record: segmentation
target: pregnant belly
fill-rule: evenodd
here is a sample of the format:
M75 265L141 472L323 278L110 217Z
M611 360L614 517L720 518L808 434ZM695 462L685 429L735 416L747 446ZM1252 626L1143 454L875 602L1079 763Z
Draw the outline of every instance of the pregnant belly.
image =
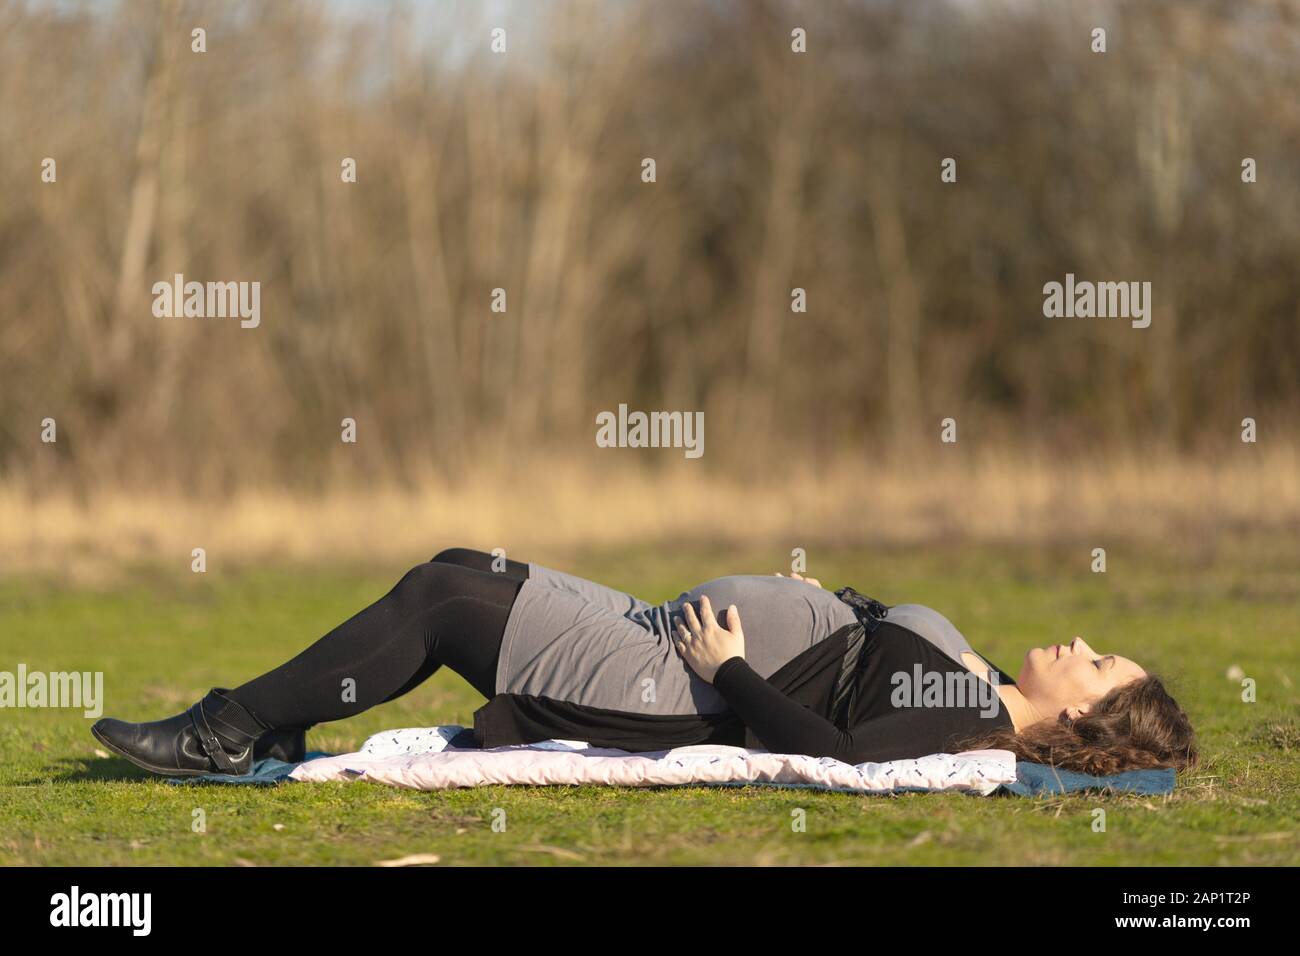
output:
M700 598L707 595L720 624L729 627L725 609L734 604L739 612L745 639L745 658L761 676L768 677L795 656L829 635L839 623L834 606L839 604L847 612L847 619L852 620L852 612L829 592L794 580L772 576L730 576L707 582L692 589L664 606L669 615L678 615L687 600L698 608Z

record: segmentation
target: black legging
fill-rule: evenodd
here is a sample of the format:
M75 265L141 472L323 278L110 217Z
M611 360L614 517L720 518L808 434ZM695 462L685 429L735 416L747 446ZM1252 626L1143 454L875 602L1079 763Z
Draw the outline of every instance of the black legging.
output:
M445 663L488 698L494 696L497 659L512 604L528 572L528 564L507 559L504 571L492 571L493 555L460 548L446 550L408 572L388 594L326 634L287 663L230 691L229 695L272 728L307 727L320 722L344 719L409 692ZM345 693L347 679L353 680L354 693Z

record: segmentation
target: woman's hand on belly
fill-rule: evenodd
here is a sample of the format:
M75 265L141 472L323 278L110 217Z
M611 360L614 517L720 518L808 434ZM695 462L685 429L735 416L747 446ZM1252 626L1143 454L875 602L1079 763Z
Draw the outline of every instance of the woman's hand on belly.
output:
M711 684L720 665L733 657L744 657L744 637L738 609L732 604L726 611L728 627L723 628L714 615L709 599L706 594L700 598L700 612L698 616L691 602L684 603L681 617L675 618L676 639L674 645L685 661L702 679Z
M822 587L819 580L814 578L804 576L796 572L791 572L791 578L811 585L820 588ZM785 577L781 572L776 572L775 576Z

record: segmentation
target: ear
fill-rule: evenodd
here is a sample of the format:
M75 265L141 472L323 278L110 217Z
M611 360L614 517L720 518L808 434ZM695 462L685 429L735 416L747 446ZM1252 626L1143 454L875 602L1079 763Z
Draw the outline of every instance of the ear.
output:
M1063 712L1063 717L1069 721L1073 721L1090 712L1091 708L1090 704L1085 703L1081 705L1068 707Z

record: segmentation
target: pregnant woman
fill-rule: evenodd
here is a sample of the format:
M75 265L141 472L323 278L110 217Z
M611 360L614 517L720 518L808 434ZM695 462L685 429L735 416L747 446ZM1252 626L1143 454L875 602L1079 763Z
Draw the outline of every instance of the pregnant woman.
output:
M382 599L350 618L283 665L234 689L215 688L187 711L164 720L138 724L104 717L91 730L102 744L144 769L163 774L247 773L260 756L300 761L305 751L305 731L314 724L347 718L408 692L446 664L489 699L453 747L492 747L560 737L632 751L656 751L709 742L862 763L989 747L1012 750L1019 758L1091 773L1192 765L1197 756L1188 719L1158 680L1126 657L1096 654L1082 639L1029 651L1016 680L982 658L942 614L920 605L884 606L846 589L832 594L812 579L736 575L709 581L660 606L540 565L510 561L466 549L451 549L414 568Z

